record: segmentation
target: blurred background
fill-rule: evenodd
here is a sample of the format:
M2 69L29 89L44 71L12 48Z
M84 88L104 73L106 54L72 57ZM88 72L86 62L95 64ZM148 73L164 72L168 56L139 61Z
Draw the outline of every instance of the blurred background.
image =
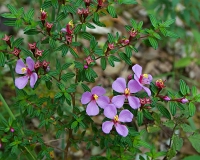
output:
M142 40L141 40L136 43L137 53L133 53L131 60L133 64L140 64L143 68L143 73L149 73L154 77L154 81L160 78L166 81L166 85L170 88L177 89L180 79L184 79L189 86L196 86L200 89L200 0L137 0L138 4L126 6L127 5L116 5L118 16L119 17L114 19L110 16L105 16L100 19L107 27L100 27L87 31L94 35L98 41L100 46L104 44L107 39L107 32L115 33L119 31L120 35L128 36L129 33L125 30L124 25L130 24L130 19L132 18L138 22L143 20L144 24L143 27L145 28L151 25L148 14L152 14L156 16L157 19L165 21L172 18L177 19L170 29L181 37L177 39L163 37L162 41L159 42L159 46L157 50L155 50L149 46L144 44ZM131 66L129 66L124 63L117 63L115 69L108 65L105 71L101 71L100 62L95 65L94 70L99 74L95 84L93 84L89 87L95 86L97 84L102 84L107 90L111 92L111 83L119 76L127 78L129 74L132 74ZM9 104L12 106L13 98L15 95L14 86L10 71L8 66L2 67L0 65L0 91ZM17 8L23 7L25 11L29 10L31 8L35 8L34 19L37 20L40 15L40 7L43 1L41 0L0 0L0 14L8 11L5 4L11 4ZM9 27L4 25L5 18L0 17L0 38L4 37L4 34L13 35L15 39L20 37L24 38L23 44L26 49L29 43L37 42L38 39L42 38L42 35L32 36L23 35L23 28L15 27ZM72 149L71 151L74 159L86 159L92 155L104 154L98 147L94 147L89 151L84 149L85 146L80 146L81 150ZM177 157L177 159L182 159L185 155L197 154L188 141L186 140L183 147ZM195 116L189 120L190 125L196 128L200 128L199 120L200 116L200 112L197 112ZM45 86L41 84L38 94L47 95L54 95L54 91L48 91ZM164 132L155 134L155 137L159 137L160 143L160 147L167 139L165 132L171 132L169 131L164 131ZM27 123L33 130L37 130L38 123L39 123L37 119L33 119ZM46 140L53 139L55 133L46 133L46 131L40 130L39 132L43 133ZM70 21L67 19L63 21L60 27L61 29ZM70 61L70 56L63 57L59 57L64 61ZM0 111L3 114L8 115L2 108L0 102ZM60 141L56 141L52 146L59 146ZM96 122L100 125L99 120L103 117L97 117ZM81 41L84 45L89 46L85 41ZM17 109L13 106L13 111L17 113ZM48 19L50 20L52 15L48 15ZM54 62L49 66L53 68ZM57 53L50 58L55 58ZM58 150L55 154L60 155ZM0 45L5 42L0 41ZM197 106L197 111L199 111L199 106ZM50 9L46 12L51 13ZM54 159L59 159L59 155L57 158Z

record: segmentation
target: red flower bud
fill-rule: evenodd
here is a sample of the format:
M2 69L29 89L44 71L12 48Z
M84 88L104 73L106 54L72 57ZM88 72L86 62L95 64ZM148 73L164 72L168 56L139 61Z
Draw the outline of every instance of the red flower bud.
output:
M114 44L113 43L109 43L108 46L110 50L114 49Z
M53 24L48 22L46 24L46 29L49 35L50 35L51 28L53 27Z
M1 39L4 40L9 47L11 48L11 44L10 40L11 36L8 36L5 34L4 38Z
M87 63L87 65L88 65L93 62L93 59L89 56L86 58L85 59Z
M34 44L28 43L29 50L30 49L31 50L33 54L34 54L36 47L36 42L32 43Z
M166 87L164 84L165 81L161 80L163 79L160 79L156 80L156 81L155 85L160 89L162 89Z
M19 55L21 51L21 50L15 47L14 46L14 51L10 52L17 57L18 57L19 60Z
M40 50L37 48L36 47L35 56L35 57L39 57L37 56L41 57L44 50Z

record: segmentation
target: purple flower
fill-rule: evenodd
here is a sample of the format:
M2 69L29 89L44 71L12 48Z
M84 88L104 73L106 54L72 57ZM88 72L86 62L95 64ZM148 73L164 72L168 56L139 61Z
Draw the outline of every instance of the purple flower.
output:
M110 100L108 97L104 96L103 96L106 92L106 91L103 87L97 86L92 88L91 92L88 92L88 91L84 93L83 94L81 99L81 103L84 104L90 103L87 106L86 111L89 116L94 116L98 114L99 112L99 107L104 108L109 104Z
M133 118L133 114L128 110L126 109L121 111L118 117L117 112L117 111L116 107L112 104L109 104L104 110L104 115L108 118L113 120L109 121L105 121L102 125L102 129L104 133L109 134L112 129L113 125L115 126L116 130L121 136L126 137L128 134L128 128L124 125L123 125L119 122L131 122Z
M32 58L31 57L27 57L26 60L26 64L28 65L25 65L23 61L20 58L17 62L16 67L15 69L16 73L21 74L25 74L25 76L18 78L15 79L15 86L20 89L23 89L27 84L30 77L30 84L31 88L33 88L38 78L38 76L34 71L33 73L35 63L34 62Z
M142 74L142 67L139 65L137 64L133 66L132 69L135 74L134 73L134 78L138 83L137 87L135 84L135 86L138 90L136 91L139 91L143 88L147 93L149 97L151 95L151 93L150 89L144 86L146 84L150 84L152 80L152 76L149 74Z
M170 101L172 99L167 96L165 96L164 95L163 100L168 101Z
M136 93L138 91L137 87L138 85L136 81L132 80L131 79L128 83L128 89L126 86L126 82L124 78L118 78L113 82L112 86L113 90L114 90L119 93L122 93L122 95L118 95L113 97L111 101L117 108L121 108L123 106L125 99L128 99L129 105L134 109L136 109L140 107L141 106L139 98L132 96L131 97L131 93Z

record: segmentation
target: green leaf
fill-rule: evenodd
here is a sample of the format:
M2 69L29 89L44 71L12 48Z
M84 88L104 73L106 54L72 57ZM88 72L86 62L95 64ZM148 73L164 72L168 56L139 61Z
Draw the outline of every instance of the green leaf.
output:
M192 135L191 134L188 138L195 150L200 153L200 142L199 144L200 140L200 134L196 134L198 133Z
M100 61L101 66L104 71L106 68L106 64L107 66L106 62L106 58L104 57L102 57Z
M44 1L44 2L41 7L43 9L44 9L48 8L52 6L52 2L50 1Z
M173 38L177 38L175 39L180 38L176 33L169 31L167 31L166 36Z
M110 33L108 33L108 39L109 43L113 43L114 41L114 36Z
M189 114L191 117L195 114L196 110L196 105L195 107L194 103L190 102L189 105Z
M191 57L185 57L180 59L176 61L175 60L175 64L174 67L177 68L183 68L187 66L192 62L193 58Z
M13 6L9 4L7 4L7 7L12 14L16 15L17 13L17 9Z
M149 15L150 20L152 25L155 27L157 27L158 22L157 21L155 16L153 15Z
M142 111L138 111L137 116L137 121L139 126L141 126L143 122L143 112Z
M83 83L81 83L82 89L83 87L84 92L89 91L90 92L91 91L89 87L87 87L89 86Z
M157 107L158 109L166 118L171 119L171 116L169 112L163 105L157 104Z
M188 156L183 159L184 160L199 160L200 159L200 155L191 155L193 156Z
M73 129L78 126L78 121L74 121L71 125L71 129Z
M77 34L80 30L81 32L82 25L83 24L79 24L75 27L74 32L74 34Z
M160 28L162 27L159 28L161 33L166 37L167 36L167 32L169 32L165 29L167 28Z
M49 43L51 48L55 48L56 46L56 42L53 38L49 38Z
M67 81L75 76L76 75L72 72L68 72L68 73L62 75L61 78L63 81Z
M137 1L135 0L118 0L118 3L121 4L137 4Z
M176 114L176 105L177 107L176 103L173 102L169 102L169 107L170 111L173 116Z
M180 90L182 94L182 95L186 95L187 93L187 85L184 80L181 79L180 82Z
M117 15L114 7L110 5L109 5L107 9L109 14L114 18L117 18Z
M113 68L115 66L114 61L112 57L113 56L109 56L108 58L108 62Z
M138 28L137 27L137 22L133 19L130 20L130 21L134 29Z
M16 16L14 14L10 13L2 13L0 16L6 18L16 18Z
M146 118L150 120L154 120L152 116L148 110L147 109L143 109L143 113Z
M128 46L125 47L125 52L128 58L131 58L132 56L132 49Z
M8 20L9 19L6 20L2 23L8 26L15 26L16 19L10 19Z
M89 40L89 42L92 38L93 37L90 33L86 32L83 32L80 34L82 38L83 37L85 39Z
M76 58L78 58L79 57L73 48L70 48L70 53Z
M0 66L3 67L4 67L5 63L5 57L4 53L0 52Z
M171 27L169 26L175 22L175 19L170 19L162 23L164 27Z
M74 63L65 63L62 67L62 68L60 69L65 70L73 64Z
M15 40L12 45L13 47L17 47L18 48L21 44L22 43L24 38L19 38Z
M194 132L194 130L190 125L183 123L185 124L181 124L181 128L182 128L184 132Z
M62 57L66 55L68 51L69 47L67 45L63 45L62 48Z
M156 39L151 37L148 37L148 39L152 47L156 50L158 47L158 43Z
M54 98L56 98L56 99L61 97L63 94L64 93L59 92L57 93L56 93Z
M195 96L197 95L197 87L196 86L192 86L192 95Z
M68 12L73 13L71 14L76 14L76 7L75 9L73 5L66 5L64 9Z
M95 29L96 27L90 23L87 22L86 25L88 28ZM81 25L81 27L82 27L82 26Z
M66 18L67 16L68 15L63 12L62 12L60 13L59 14L56 18L56 21L60 21Z
M58 4L59 6L58 1L59 0L51 0L52 4L52 5L54 8L58 8Z
M26 30L24 33L24 34L31 35L35 35L41 32L36 29L28 29L30 30Z
M119 57L123 60L129 65L132 65L132 63L130 59L129 57L128 59L128 57L125 53L121 52L119 52Z
M181 147L182 149L183 143L183 139L177 136L173 136L173 145L177 151L180 151Z

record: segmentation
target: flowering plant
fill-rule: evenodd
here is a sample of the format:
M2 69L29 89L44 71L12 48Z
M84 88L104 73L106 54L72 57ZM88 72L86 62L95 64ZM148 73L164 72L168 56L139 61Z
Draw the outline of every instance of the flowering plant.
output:
M118 31L114 35L109 33L103 45L99 45L96 37L87 30L106 26L99 18L108 13L112 18L117 18L116 5L134 5L136 0L97 0L71 0L67 1L61 0L45 0L41 5L40 17L34 16L36 12L32 8L25 12L23 8L18 9L9 3L7 6L10 12L1 14L6 20L5 25L23 28L24 35L37 35L36 40L29 39L27 44L23 38L16 38L10 35L5 35L2 39L0 49L0 64L1 68L8 66L12 76L16 97L12 99L12 104L8 105L1 93L0 99L9 116L0 115L0 159L54 159L56 154L60 159L71 159L73 148L91 151L94 146L99 147L98 155L90 155L90 159L121 159L125 160L134 159L138 156L144 160L143 154L149 159L171 159L177 155L184 143L182 135L176 133L191 133L184 134L184 138L188 138L194 148L200 152L196 139L200 140L200 135L197 129L189 125L188 121L196 112L195 104L200 101L200 97L195 86L190 88L184 80L180 80L180 87L178 91L174 91L168 88L167 84L164 80L153 78L151 74L142 74L142 67L138 64L133 64L131 60L133 53L138 51L136 47L136 42L142 39L155 49L158 49L158 41L163 37L178 38L176 34L169 30L170 25L176 20L159 21L152 15L148 15L151 23L151 28L143 28L143 22L131 19L130 24L125 26L128 36L121 35ZM112 90L96 81L99 74L94 68L99 65L102 70L106 70L108 65L115 68L116 62L123 61L132 68L132 74L126 78L118 77L112 80ZM153 142L153 136L158 134L167 127L171 131L168 137L169 143L163 148ZM45 140L46 131L60 143L58 147ZM37 119L36 131L26 123ZM30 81L30 86L26 84Z

